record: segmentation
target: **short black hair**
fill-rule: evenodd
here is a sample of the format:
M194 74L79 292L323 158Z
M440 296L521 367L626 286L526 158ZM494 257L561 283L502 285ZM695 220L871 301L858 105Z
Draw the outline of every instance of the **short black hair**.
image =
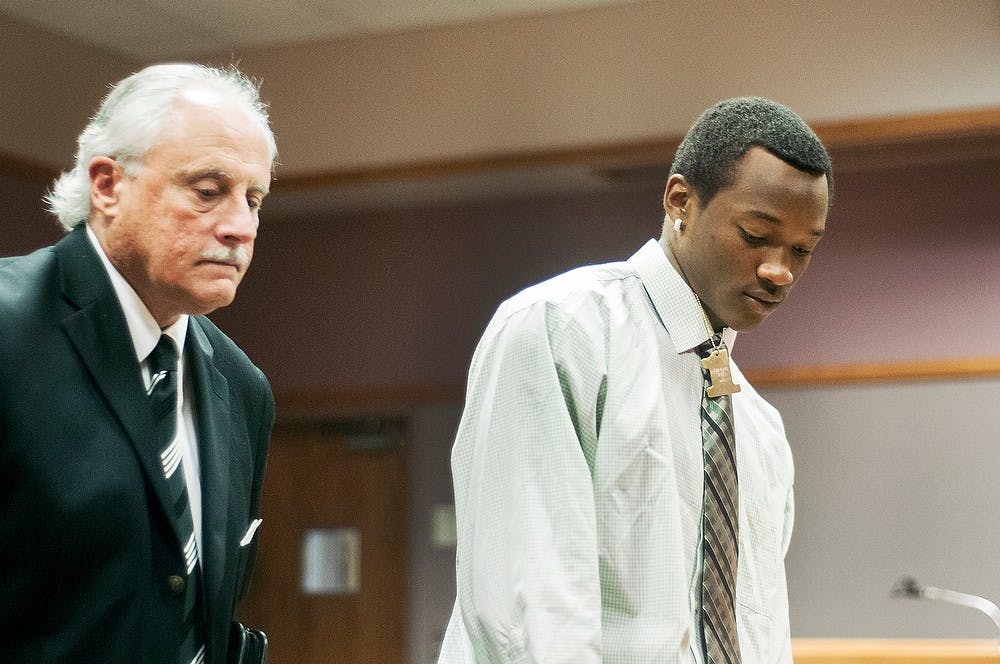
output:
M833 196L832 162L826 149L818 137L803 119L786 106L768 99L757 97L739 97L721 101L703 112L689 130L676 152L669 174L681 174L694 189L704 206L721 190L733 182L737 163L751 147L762 147L787 163L802 171L818 176L826 175L830 201Z

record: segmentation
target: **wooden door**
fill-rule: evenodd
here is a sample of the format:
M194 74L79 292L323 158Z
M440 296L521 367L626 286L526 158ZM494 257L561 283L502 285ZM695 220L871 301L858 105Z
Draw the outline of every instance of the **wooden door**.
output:
M351 420L320 424L278 425L273 433L262 500L260 546L250 590L239 615L246 624L266 630L269 639L268 664L315 664L331 662L350 664L398 664L405 661L406 605L406 542L407 534L406 457L402 426L385 426L385 420ZM348 528L360 536L360 583L357 592L346 594L311 594L303 591L303 543L308 533Z

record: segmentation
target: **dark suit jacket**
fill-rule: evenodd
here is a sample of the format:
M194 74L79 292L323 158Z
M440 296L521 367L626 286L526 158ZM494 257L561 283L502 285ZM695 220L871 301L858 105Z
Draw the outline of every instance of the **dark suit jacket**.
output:
M180 640L183 594L173 595L169 577L184 574L184 560L174 519L168 516L168 491L155 448L146 437L153 428L139 369L123 313L107 276L81 225L57 244L23 257L0 259L0 662L175 663ZM250 574L256 544L240 548L240 540L258 510L268 440L274 417L273 396L264 376L235 344L204 317L190 317L185 353L194 391L203 495L203 562L209 662L225 662L229 626Z

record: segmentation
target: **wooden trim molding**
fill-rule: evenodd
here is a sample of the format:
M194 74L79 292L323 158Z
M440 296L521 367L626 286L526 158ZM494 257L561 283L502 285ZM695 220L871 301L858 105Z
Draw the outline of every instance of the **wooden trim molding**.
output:
M993 378L1000 375L1000 357L964 358L934 360L844 364L747 369L743 372L755 387L778 387L796 385L821 385L863 383Z
M984 379L1000 377L1000 357L848 364L749 369L743 372L749 381L756 387L814 386L918 381ZM383 412L400 411L415 405L440 404L458 404L464 400L465 385L440 385L342 390L288 391L275 393L279 418L286 421L306 417L353 414L376 410Z
M425 180L511 170L572 166L583 164L599 167L625 166L640 163L663 162L665 155L672 155L680 144L682 136L640 141L625 141L557 149L492 154L469 158L434 161L421 161L377 167L315 172L276 178L274 185L284 191L294 191L341 186L356 186L406 180Z
M469 158L422 161L375 167L321 171L279 177L274 184L274 191L295 191L338 186L351 186L407 180L430 179L514 169L526 169L587 164L595 168L622 167L665 162L681 142L681 135L554 149L492 154ZM845 158L850 161L859 150L927 144L944 145L954 141L963 142L974 141L981 147L983 141L1000 142L1000 106L922 114L867 118L812 124L840 166ZM55 177L61 168L0 152L0 167L48 179Z
M791 640L795 664L1000 664L1000 650L995 639L856 639L799 638Z
M565 148L484 155L472 158L414 162L377 167L314 172L280 177L274 184L275 190L291 191L340 186L353 186L405 180L430 179L497 171L587 164L595 168L661 163L669 159L681 142L682 135ZM984 139L1000 145L1000 107L994 107L921 114L866 118L811 124L838 164L854 160L859 151L877 148L896 148L923 144L946 145L950 142L975 141L981 150Z
M966 110L941 112L930 114L908 115L845 121L813 125L814 129L831 151L857 146L885 145L894 143L972 137L995 136L1000 132L1000 108L983 108Z

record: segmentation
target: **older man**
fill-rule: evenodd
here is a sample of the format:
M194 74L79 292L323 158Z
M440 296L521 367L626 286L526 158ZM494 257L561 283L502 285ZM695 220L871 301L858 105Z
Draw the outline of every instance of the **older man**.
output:
M0 547L0 660L15 662L91 662L168 663L250 661L264 647L263 635L233 622L234 611L250 576L268 439L274 416L273 396L262 372L203 315L231 302L252 258L261 202L267 194L277 148L256 87L237 71L173 63L149 67L116 84L80 137L76 165L57 180L47 202L69 233L59 243L26 256L0 260Z
M458 596L440 662L653 663L693 662L762 664L791 662L787 598L783 561L792 528L792 460L779 415L749 385L728 357L737 330L752 330L779 305L804 272L825 228L832 187L831 161L816 135L788 108L761 98L739 98L718 103L696 120L676 154L663 199L667 215L659 242L652 239L626 262L580 268L523 291L503 304L490 322L472 360L466 405L453 453L458 531Z

